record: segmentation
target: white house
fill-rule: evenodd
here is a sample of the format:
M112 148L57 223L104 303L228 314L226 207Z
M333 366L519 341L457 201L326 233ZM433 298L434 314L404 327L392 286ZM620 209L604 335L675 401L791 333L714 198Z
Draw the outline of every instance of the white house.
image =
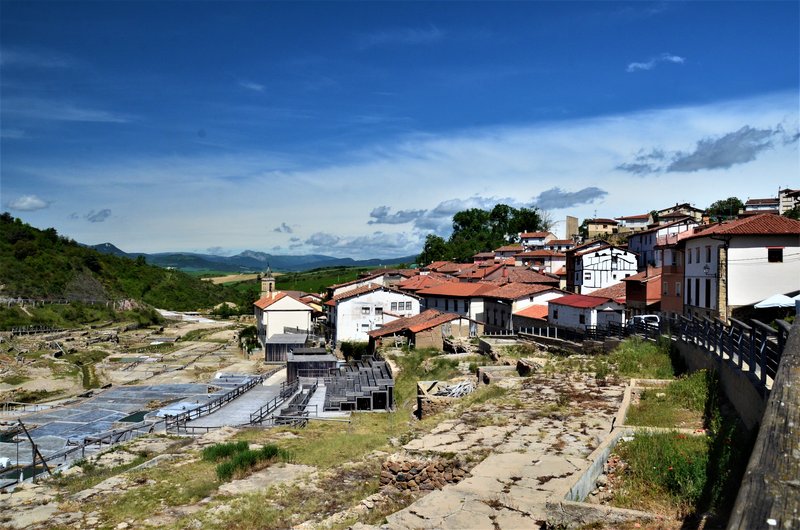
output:
M773 198L768 198L748 199L744 205L744 211L747 213L757 212L758 213L779 213L780 202L778 197Z
M537 232L523 232L519 234L520 242L523 247L527 250L544 248L548 242L556 239L556 236L550 232L544 231Z
M779 190L779 212L782 216L786 212L796 207L800 206L800 189L793 189L788 188Z
M619 222L619 233L628 232L636 232L646 230L649 224L653 223L651 214L642 214L640 215L626 216L614 218Z
M566 255L562 252L546 249L539 249L518 253L514 255L516 265L529 267L537 271L551 274L555 274L558 270L566 265Z
M344 341L365 342L369 340L368 332L379 328L384 324L401 317L407 317L420 313L420 297L378 284L369 284L358 288L347 291L335 297L325 304L329 309L329 323L333 331L332 341L337 345Z
M625 249L601 242L593 242L567 251L567 290L580 294L590 294L596 290L608 287L637 272L637 262L635 254Z
M661 267L660 258L660 253L655 251L655 247L659 240L663 240L669 236L689 230L693 227L697 226L698 222L692 218L686 217L682 217L681 219L646 230L635 233L628 237L628 248L638 256L637 267L637 271L644 271L648 265L652 267Z
M561 297L566 293L553 286L539 284L507 283L483 294L484 303L485 321L486 328L493 330L514 329L513 314L535 305L546 305L548 301Z
M470 282L450 282L418 291L417 293L423 300L424 309L436 309L440 311L456 313L481 323L485 323L484 294L497 288L497 284Z
M772 295L793 293L800 290L800 221L772 214L759 214L753 216L711 225L703 229L697 228L692 236L685 238L684 299L684 312L694 315L729 319L736 308L754 304Z
M258 340L265 352L269 349L267 345L271 338L277 335L290 333L298 335L297 344L303 344L312 328L312 307L299 301L286 293L273 291L266 294L254 303L254 309ZM279 359L267 359L271 360L281 360Z
M620 324L623 322L624 306L611 298L591 296L576 294L570 294L565 296L551 300L548 304L548 320L550 324L560 327L579 330L584 330L590 326L605 327L610 323Z

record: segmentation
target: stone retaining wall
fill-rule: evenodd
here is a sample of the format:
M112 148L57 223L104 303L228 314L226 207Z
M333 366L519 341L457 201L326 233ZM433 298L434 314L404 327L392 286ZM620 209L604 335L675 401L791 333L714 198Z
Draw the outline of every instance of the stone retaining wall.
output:
M409 490L413 491L441 489L446 485L458 483L465 478L468 472L462 468L459 462L440 460L388 460L383 463L381 473L381 486L393 486L400 490Z

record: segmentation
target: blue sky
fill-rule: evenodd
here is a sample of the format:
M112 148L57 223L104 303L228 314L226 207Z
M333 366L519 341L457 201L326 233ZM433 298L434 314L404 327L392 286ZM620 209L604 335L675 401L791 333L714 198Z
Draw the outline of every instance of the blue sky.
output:
M283 254L321 253L338 256L392 257L418 253L426 233L447 234L452 214L467 207L490 207L498 202L545 208L562 236L564 216L629 216L685 201L704 208L717 199L775 196L779 187L800 187L798 127L800 83L800 14L798 2L519 2L415 3L393 2L1 2L0 14L0 207L37 227L50 227L88 245L109 241L129 252L190 251L234 254L247 249Z

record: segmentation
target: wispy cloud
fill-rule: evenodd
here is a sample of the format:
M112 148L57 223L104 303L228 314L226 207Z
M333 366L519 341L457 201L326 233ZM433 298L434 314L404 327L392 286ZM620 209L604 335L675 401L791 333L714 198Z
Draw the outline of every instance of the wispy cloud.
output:
M369 214L371 218L368 224L405 224L413 221L425 214L426 210L401 210L391 214L391 208L387 206L380 206L373 209Z
M12 129L4 128L0 128L0 138L11 139L24 139L29 138L28 134L24 130L11 128Z
M24 211L34 211L48 208L50 202L44 200L35 195L24 195L7 203L7 207L13 210Z
M376 46L389 45L414 45L425 44L439 41L444 38L445 33L433 24L427 27L412 27L387 29L366 34L359 36L358 42L360 49L366 49Z
M49 52L26 50L15 48L10 48L4 47L0 52L0 66L7 67L29 67L47 69L58 69L69 68L75 66L75 61L68 56L57 52Z
M70 102L33 98L5 98L2 104L3 112L9 114L31 119L50 121L123 123L130 122L133 117L111 111L83 107Z
M261 84L254 82L250 81L246 81L242 80L244 81L239 81L238 85L242 88L253 91L258 92L264 92L265 86Z
M99 223L103 222L110 217L112 213L110 209L103 209L96 212L93 210L88 213L83 217L91 223Z
M289 234L293 233L293 230L287 223L283 222L279 226L273 229L273 232L280 233L285 233Z
M644 70L645 71L651 70L661 63L666 63L681 64L685 63L685 58L680 56L667 53L663 53L659 55L651 58L644 62L630 62L625 70L630 73Z
M543 210L553 210L569 208L579 205L592 203L608 195L608 192L597 187L587 187L575 192L569 192L557 187L553 187L540 193L534 200L534 205Z
M418 237L405 233L390 233L377 231L372 234L348 237L343 237L324 232L318 232L313 234L303 242L312 252L327 252L338 255L346 255L355 257L364 256L367 249L367 256L374 257L387 257L416 254L420 249L420 241Z
M694 172L702 170L728 169L735 165L752 162L764 151L771 149L778 140L784 145L793 141L793 134L787 134L782 125L760 129L746 124L738 130L715 137L708 137L697 141L695 148L690 151L673 151L669 152L659 148L654 148L649 151L641 150L636 154L633 161L616 166L617 169L641 176L650 174L666 172Z

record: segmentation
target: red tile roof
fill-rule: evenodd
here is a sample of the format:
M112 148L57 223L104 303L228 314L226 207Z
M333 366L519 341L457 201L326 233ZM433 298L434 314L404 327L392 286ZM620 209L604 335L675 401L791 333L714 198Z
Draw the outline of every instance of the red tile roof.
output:
M566 267L563 266L553 273L558 276L566 276L567 272Z
M546 291L554 290L558 290L557 287L550 285L518 283L506 283L495 289L482 295L487 298L494 298L510 300L514 300L519 298Z
M548 305L533 305L524 309L514 312L513 315L518 316L529 318L538 319L547 319L548 315Z
M650 215L648 214L641 214L639 215L625 216L621 217L617 217L616 220L645 220L649 219Z
M433 309L429 309L421 313L408 317L398 319L383 325L381 328L367 332L370 336L376 338L388 335L396 334L406 330L414 333L437 326L444 323L461 318L460 315L452 313L443 313Z
M509 283L547 284L558 285L558 278L550 275L541 273L522 267L507 267L503 272L501 277L495 274L489 279L498 280L503 280Z
M274 296L268 296L262 297L253 304L261 309L266 309L274 304L280 300L287 298L291 298L300 303L304 305L308 305L300 301L299 299L292 296L288 293L279 291L274 294ZM309 306L308 307L309 310L314 309Z
M565 254L560 252L544 249L528 251L516 254L515 253L515 257L525 258L526 257L565 257Z
M616 220L605 218L597 218L595 219L588 219L587 222L589 224L614 224L614 225L618 224Z
M693 235L686 239L690 239L713 235L800 235L800 221L773 214L765 213L740 219L713 224L706 227L697 227Z
M763 198L761 199L748 199L745 203L745 205L776 205L780 202L778 198Z
M551 232L543 231L537 232L525 232L520 234L520 237L528 239L533 238L545 238L548 236L555 236Z
M555 239L548 242L547 243L548 246L569 245L575 245L574 241L570 239Z
M462 297L463 298L480 296L489 291L496 289L496 285L484 283L456 282L452 282L421 290L417 294L422 297L429 296Z
M625 278L621 281L637 281L646 283L652 281L659 280L662 275L662 268L648 268L647 270L643 271L631 276Z
M626 284L623 282L619 282L610 286L597 290L592 293L592 296L610 298L619 303L625 304L626 298Z
M547 303L578 308L592 308L613 301L608 297L601 297L577 294L570 294L550 301Z
M399 282L396 286L399 289L407 291L418 291L418 290L436 286L452 281L454 281L442 278L438 275L434 276L428 275L419 275Z
M500 252L515 252L522 251L523 249L522 245L518 244L511 244L513 245L508 245L502 246L494 250L495 253Z

